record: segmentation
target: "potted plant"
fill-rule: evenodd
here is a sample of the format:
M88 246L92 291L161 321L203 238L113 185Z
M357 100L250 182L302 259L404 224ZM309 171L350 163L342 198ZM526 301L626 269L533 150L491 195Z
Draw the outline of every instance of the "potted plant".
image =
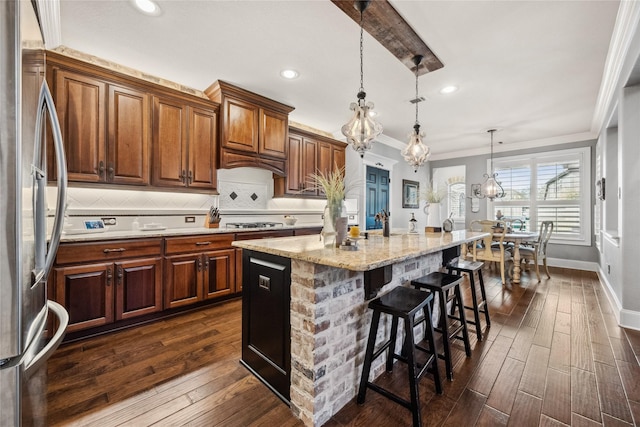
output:
M345 196L355 185L345 185L345 167L339 168L336 165L333 170L328 172L320 171L310 175L310 183L313 188L322 190L327 198L327 204L324 211L324 225L322 233L327 244L339 246L346 235L347 228L346 213L346 209L344 203ZM336 237L335 242L329 242L334 236Z

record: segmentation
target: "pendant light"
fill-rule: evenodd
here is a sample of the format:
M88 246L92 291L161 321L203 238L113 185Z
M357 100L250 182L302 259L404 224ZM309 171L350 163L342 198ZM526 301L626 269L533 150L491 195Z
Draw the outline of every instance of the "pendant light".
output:
M382 133L382 125L373 119L373 114L374 103L365 101L366 94L363 87L363 13L370 1L356 1L355 4L360 13L360 87L357 95L358 101L350 104L350 109L355 112L351 120L341 128L342 133L346 138L348 143L363 157L365 151L371 148L371 144L376 137Z
M421 55L416 55L413 59L416 66L415 71L415 118L414 131L409 136L409 144L403 149L401 153L408 164L414 167L414 172L417 172L418 168L424 164L428 160L430 153L430 149L422 142L422 138L425 136L425 132L420 132L420 126L418 118L418 105L420 101L418 97L418 75L419 65L423 58Z
M492 201L496 198L501 198L505 196L505 192L498 181L496 179L497 175L494 171L493 166L493 135L496 129L490 129L486 132L489 132L491 136L491 144L490 167L491 175L484 173L485 181L481 186L481 191L480 198L487 198Z

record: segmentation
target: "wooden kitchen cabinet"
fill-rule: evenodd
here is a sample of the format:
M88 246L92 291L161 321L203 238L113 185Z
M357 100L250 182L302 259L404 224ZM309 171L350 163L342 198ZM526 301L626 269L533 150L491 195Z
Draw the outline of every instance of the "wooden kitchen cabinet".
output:
M215 192L217 186L218 104L202 98L107 69L53 52L47 52L47 74L61 124L70 181L96 183L144 186L153 185L164 188L186 188ZM55 180L55 160L52 149L48 148L49 179Z
M140 89L113 82L92 74L65 68L54 61L49 65L50 73L53 77L53 93L60 122L65 149L69 181L118 184L145 185L149 184L149 151L150 102L148 94Z
M279 175L285 175L285 164L288 127L288 115L294 108L237 87L223 81L216 81L205 90L205 94L212 100L221 104L220 159L220 168L232 168L244 166L249 166L265 168Z
M70 317L69 332L106 325L118 321L156 312L162 310L162 276L161 239L143 239L139 240L62 244L59 249L54 270L55 300L66 308Z
M324 198L324 191L315 188L310 178L312 174L321 172L326 174L336 168L340 169L345 167L345 154L346 144L333 139L291 127L289 131L287 150L288 154L286 167L287 171L286 177L274 176L274 197Z
M69 323L67 331L71 332L92 327L101 326L113 322L114 316L113 283L113 263L100 263L76 266L54 268L55 282L55 300L65 307L69 314Z
M153 151L153 163L152 184L156 186L201 188L215 190L217 186L216 159L217 151L217 114L215 110L187 104L182 100L164 97L153 97L153 127L152 131Z
M50 68L49 75L54 76L53 93L65 148L68 176L69 181L100 182L106 180L106 130L105 126L107 85L104 81L79 73L63 69Z
M184 306L208 299L230 295L236 292L236 250L232 248L233 234L222 234L220 235L209 235L171 238L166 238L165 255L165 281L164 286L165 298L164 305L165 309Z

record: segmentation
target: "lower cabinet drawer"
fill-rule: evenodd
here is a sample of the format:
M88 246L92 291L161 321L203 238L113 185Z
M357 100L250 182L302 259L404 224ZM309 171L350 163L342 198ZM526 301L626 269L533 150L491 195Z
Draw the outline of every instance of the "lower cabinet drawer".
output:
M162 238L155 238L153 239L119 240L76 243L62 243L57 252L55 264L59 265L68 264L74 264L92 261L110 261L135 257L160 256L162 249Z
M184 237L176 237L166 238L165 254L168 255L172 254L196 252L197 251L205 251L231 248L231 244L234 239L234 234L232 233L225 234L213 235L204 235Z

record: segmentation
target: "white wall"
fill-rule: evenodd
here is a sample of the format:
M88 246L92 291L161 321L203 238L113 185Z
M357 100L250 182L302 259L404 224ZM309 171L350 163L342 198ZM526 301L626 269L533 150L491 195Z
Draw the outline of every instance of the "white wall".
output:
M604 219L601 231L603 235L599 264L599 274L602 279L620 325L640 330L640 287L637 282L640 275L640 249L637 240L640 235L640 222L638 218L640 203L640 172L637 165L640 158L640 32L637 25L640 20L640 5L636 2L622 5L630 12L628 22L632 23L624 40L628 42L628 47L622 62L620 74L616 77L614 94L606 109L611 120L601 126L599 144L601 143L603 175L607 181L607 190L604 205Z

